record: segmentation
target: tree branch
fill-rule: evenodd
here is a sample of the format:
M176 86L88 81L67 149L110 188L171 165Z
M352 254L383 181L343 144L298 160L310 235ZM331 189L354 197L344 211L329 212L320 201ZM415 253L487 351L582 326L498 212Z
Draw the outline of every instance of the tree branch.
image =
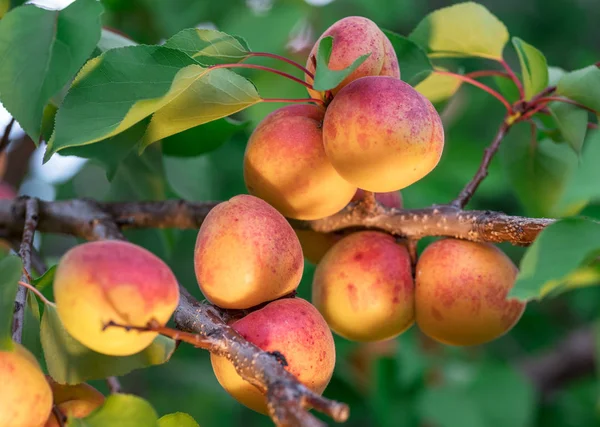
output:
M419 239L426 236L454 237L463 239L498 243L509 242L515 245L530 245L544 227L552 223L554 219L517 217L489 211L465 211L452 206L436 206L420 209L387 209L379 206L374 212L368 212L363 209L355 209L355 203L345 209L327 218L311 221L289 220L296 229L311 229L318 232L327 233L348 228L363 228L378 229L400 237ZM142 202L98 203L88 200L75 199L55 202L40 202L40 217L38 231L67 234L90 240L101 238L120 238L120 230L115 224L124 228L163 228L198 229L209 212L217 202L196 203L177 200ZM5 229L9 235L17 233L24 225L25 199L0 200L0 229Z
M483 159L474 177L463 189L455 200L451 204L456 207L463 208L466 206L478 187L488 174L488 168L490 163L498 149L502 140L507 133L511 125L508 122L508 115L503 121L494 139L488 148L485 149Z
M37 199L25 199L25 213L22 240L20 245L19 254L23 263L23 273L21 277L22 282L31 283L31 278L30 274L31 270L31 255L34 236L39 217L38 214L38 203ZM25 309L27 301L27 287L19 286L16 294L12 328L12 339L20 344L22 337L24 322Z

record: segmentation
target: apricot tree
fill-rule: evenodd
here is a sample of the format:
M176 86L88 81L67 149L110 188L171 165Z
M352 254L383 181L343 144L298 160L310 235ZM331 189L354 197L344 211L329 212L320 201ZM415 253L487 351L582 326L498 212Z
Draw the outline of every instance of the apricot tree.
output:
M140 44L102 24L103 5L95 0L77 0L61 11L49 11L33 5L18 6L5 13L0 21L0 100L13 117L0 142L4 157L15 121L37 145L45 145L44 163L57 154L80 156L101 164L110 182L123 162L160 161L163 155L197 157L216 147L208 138L238 126L242 111L264 103L288 103L260 119L249 137L240 164L247 192L219 202L180 200L165 196L149 200L70 198L48 201L18 194L5 183L0 186L0 234L17 254L4 251L0 266L0 420L1 426L104 426L118 421L141 426L198 426L189 414L173 412L160 418L149 402L122 389L117 378L135 370L166 363L182 344L208 350L217 381L234 399L283 426L322 426L311 408L341 423L350 417L350 406L324 396L337 364L334 334L360 343L392 340L414 327L443 346L478 346L500 338L519 322L528 302L599 282L600 224L582 215L583 209L599 199L600 143L596 120L600 112L600 70L597 64L551 77L544 54L516 36L511 39L521 67L518 72L503 58L509 36L506 27L483 6L468 2L437 10L425 17L407 37L382 29L366 17L350 16L333 23L312 45L305 66L274 53L252 51L243 38L212 29L188 28L157 44ZM476 172L457 197L426 208L405 209L400 191L425 178L437 167L449 143L439 112L462 84L475 86L497 99L507 111ZM534 199L538 215L523 217L487 210L466 210L508 132L519 123L529 125L531 138L514 149L516 169L530 185L517 197ZM126 233L135 229L189 229L195 231L195 247L187 252L197 283L182 283L163 258L139 244L126 241ZM308 90L305 98L264 97L244 73L248 70L274 74ZM42 257L34 244L34 233L69 235L79 240L53 260ZM468 73L448 70L454 58L479 58L491 67ZM316 264L311 299L298 297L306 259ZM518 267L495 243L529 246ZM35 355L24 346L25 324L43 350ZM85 382L105 378L111 393L108 398ZM553 173L556 184L551 190L536 181L538 173ZM561 158L579 157L575 165L553 168ZM543 165L528 176L521 168L527 162ZM251 60L282 64L282 68L255 64ZM148 187L163 185L149 173ZM192 146L181 134L198 136ZM480 80L492 76L495 87ZM300 77L283 70L298 69Z

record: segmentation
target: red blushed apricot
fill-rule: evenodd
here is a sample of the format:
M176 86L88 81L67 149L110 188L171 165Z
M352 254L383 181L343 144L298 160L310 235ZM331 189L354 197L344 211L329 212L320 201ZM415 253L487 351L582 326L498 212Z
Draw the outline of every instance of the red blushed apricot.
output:
M378 77L362 77L350 83L340 91L327 108L323 126L323 136L325 151L333 166L343 178L362 189L377 192L386 192L398 190L406 187L426 176L439 163L444 145L443 127L439 116L429 101L406 83L392 77Z
M315 59L320 41L327 36L333 37L333 46L328 66L333 70L341 70L347 68L358 58L366 54L371 54L360 66L344 79L332 92L335 95L345 86L358 78L368 76L388 75L400 78L400 72L396 55L391 44L385 35L373 21L363 17L352 16L341 19L328 28L317 40L308 57L306 68L313 73L315 72ZM311 96L317 98L321 96L318 91L308 90ZM310 85L314 82L307 75L306 80Z
M313 303L323 316L332 330L341 336L354 341L377 341L392 338L407 330L414 323L414 290L409 253L405 247L397 243L393 237L384 233L372 231L354 233L342 239L329 250L318 265L313 279L312 298Z
M269 352L279 351L284 356L287 363L286 369L303 384L318 394L322 394L332 377L336 358L333 337L325 321L318 311L308 302L299 298L286 298L269 303L263 308L249 314L231 325L235 330L247 340L263 350ZM242 404L260 413L268 414L266 397L255 387L241 378L231 362L224 357L211 354L212 367L221 386Z
M73 385L65 385L57 383L51 377L47 376L46 377L52 389L54 404L58 406L62 413L69 417L73 417L82 418L87 416L97 408L102 405L105 399L104 395L88 384L84 383ZM44 427L57 427L60 425L54 414L51 414Z
M312 105L291 105L279 109L269 115L256 127L249 140L244 157L244 180L250 193L265 200L286 217L306 220L322 218L338 212L349 202L357 188L343 179L336 171L328 160L323 147L322 132L323 108Z
M17 195L15 191L9 184L2 182L0 182L0 200L5 199L14 199Z
M14 349L0 351L0 426L27 427L42 427L50 415L52 407L52 392L36 359L27 349L19 344L14 343Z
M127 331L123 328L111 327L103 330L103 326L110 321L133 326L146 326L151 319L163 325L168 321L177 306L179 298L178 282L169 267L158 257L142 247L123 241L98 241L81 244L68 251L59 262L56 272L53 286L58 315L68 333L85 346L95 351L110 355L129 355L139 352L151 344L158 333L152 332Z
M280 213L262 199L248 195L238 195L226 202L222 202L212 209L206 217L198 233L194 255L195 272L201 291L208 300L222 308L239 309L246 309L280 297L294 291L300 282L303 270L302 249L292 227Z
M416 321L420 329L428 336L445 344L461 346L479 345L493 340L503 335L517 323L525 309L525 303L506 299L508 293L513 286L518 270L511 260L499 248L487 243L478 243L455 239L444 239L435 242L427 247L420 256L416 269Z
M302 247L304 257L314 264L318 264L328 250L336 243L345 236L349 234L348 232L334 233L323 234L310 230L295 230ZM401 193L397 192L375 193L376 200L381 204L386 207L398 209L402 209L403 203ZM358 189L350 202L359 202L364 196L364 190Z

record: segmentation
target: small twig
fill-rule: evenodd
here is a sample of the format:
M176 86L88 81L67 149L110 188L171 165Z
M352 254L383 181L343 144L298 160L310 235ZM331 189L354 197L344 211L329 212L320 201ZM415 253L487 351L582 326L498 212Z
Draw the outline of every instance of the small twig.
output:
M476 173L472 179L463 189L455 200L450 204L458 208L463 208L466 206L478 187L488 174L488 168L503 139L507 133L510 127L506 119L502 123L495 137L490 146L485 149L483 159Z
M254 57L268 57L274 59L280 60L289 64L299 69L305 74L314 80L314 74L307 69L305 67L294 61L282 56L270 53L262 52L249 52L247 58Z
M221 64L210 66L209 69L214 70L212 69L227 68L225 69L234 68L238 68L255 69L270 72L279 75L288 79L296 82L308 88L309 89L313 89L312 85L288 73L279 70L264 66L252 64L233 63L235 64Z
M506 108L507 112L512 113L512 108L509 102L498 92L492 89L488 86L476 80L465 75L450 72L435 70L434 73L441 75L451 76L458 79L477 87L483 90L498 99Z
M600 115L600 112L595 110L580 103L571 99L555 96L549 96L547 97L543 97L538 99L535 103L545 103L553 101L566 103L574 105L578 107L586 110L596 115Z
M4 132L1 139L0 140L0 152L4 151L4 150L8 145L12 128L15 122L15 118L11 118L11 119L4 129Z
M19 281L18 284L21 286L26 288L34 293L37 297L41 299L44 304L49 305L55 306L55 304L47 299L41 292L32 285L28 283L23 281Z
M315 103L320 105L325 106L326 102L323 100L315 98L303 98L299 99L287 98L261 98L262 103L263 102L284 103Z
M37 199L33 198L27 198L25 206L25 221L23 229L22 241L20 247L19 254L23 263L23 274L21 278L21 282L31 282L30 274L31 268L31 253L35 231L38 223L39 215L39 208ZM15 300L15 306L13 318L12 333L12 337L15 342L21 343L24 323L25 309L27 301L27 288L22 286L18 288Z
M408 250L411 261L412 270L413 272L415 268L418 260L418 255L417 250L418 240L414 239L408 239L406 243L407 250Z
M377 199L376 201L375 193L370 191L363 191L363 196L358 205L367 212L374 212L377 210L378 204Z
M507 62L503 59L502 59L498 62L504 67L507 72L507 73L518 89L519 90L520 98L524 100L525 96L523 85Z
M111 376L105 379L108 386L110 394L117 394L122 392L122 387L117 377L113 376Z
M505 78L510 79L512 80L509 74L506 72L495 70L484 70L480 71L477 71L466 73L465 76L475 79L477 78L484 77L496 76Z

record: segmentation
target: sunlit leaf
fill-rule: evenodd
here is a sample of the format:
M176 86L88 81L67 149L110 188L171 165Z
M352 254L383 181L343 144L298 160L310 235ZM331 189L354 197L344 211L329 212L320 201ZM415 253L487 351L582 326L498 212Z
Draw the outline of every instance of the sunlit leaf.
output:
M68 427L143 427L158 427L158 417L156 412L150 404L150 403L140 397L126 394L111 394L105 401L102 406L83 419L77 418L69 419Z
M600 283L600 267L589 264L600 254L600 223L588 220L576 218L567 218L559 221L545 228L528 249L520 263L520 270L515 285L508 295L522 300L539 299L551 294L555 295L577 287Z
M446 100L453 96L458 91L463 81L452 75L439 74L439 73L434 72L414 87L416 90L427 98L433 103L441 102Z
M88 58L94 49L100 37L102 4L95 0L78 0L61 11L41 9L33 5L27 5L11 10L0 22L0 101L36 143L40 136L44 108L50 99L66 85Z
M512 41L519 58L521 68L525 97L526 100L530 100L535 95L544 89L548 86L549 76L547 62L545 56L536 48L517 37L513 37Z
M418 44L426 48L431 57L466 57L473 56L501 60L504 47L508 41L509 35L505 25L482 5L472 2L466 2L439 9L431 13L420 22L409 37Z
M321 39L316 56L316 66L315 77L313 85L314 90L319 91L323 91L332 89L339 85L342 81L362 64L371 54L366 54L359 57L348 67L342 70L331 70L328 66L333 46L333 37L329 36Z
M216 30L206 29L185 29L172 37L165 42L164 46L176 49L182 51L200 63L207 66L226 63L236 63L246 58L250 50L244 40Z
M169 414L165 415L158 420L158 427L199 427L199 424L188 414L180 412Z

